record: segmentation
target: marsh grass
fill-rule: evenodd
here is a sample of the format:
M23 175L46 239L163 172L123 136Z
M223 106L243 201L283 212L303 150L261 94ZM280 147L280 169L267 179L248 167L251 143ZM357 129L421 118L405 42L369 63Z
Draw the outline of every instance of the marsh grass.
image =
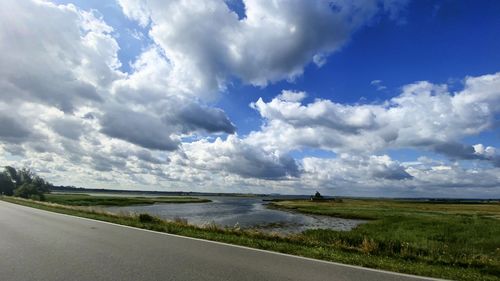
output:
M267 234L251 229L247 230L236 227L221 228L214 224L199 227L187 224L184 220L166 221L158 218L141 220L139 214L112 214L96 208L71 206L7 197L3 197L5 201L57 212L185 236L211 240L302 256L400 272L428 276L459 280L500 280L499 259L500 252L498 220L488 217L497 211L497 206L481 206L477 208L470 206L462 212L455 206L440 207L420 206L409 208L405 204L401 205L381 202L352 202L344 199L343 206L332 206L322 203L312 205L306 201L275 202L281 205L275 207L292 209L304 212L319 214L345 214L341 217L371 218L371 222L360 226L349 232L326 230L309 230L302 233L286 236Z
M298 211L304 213L327 215L345 218L360 218L372 220L348 232L344 232L328 230L308 230L303 233L305 239L314 244L333 244L342 249L349 251L358 251L371 255L393 257L411 261L416 261L436 265L450 266L460 268L475 268L494 276L500 276L500 222L498 218L500 213L500 204L496 203L472 204L443 204L386 200L346 200L342 203L316 203L305 201L289 201L272 203L272 207Z
M77 206L117 206L140 205L145 205L159 203L198 203L211 202L211 200L192 197L171 196L167 197L131 197L97 196L85 194L45 194L45 201L59 204Z

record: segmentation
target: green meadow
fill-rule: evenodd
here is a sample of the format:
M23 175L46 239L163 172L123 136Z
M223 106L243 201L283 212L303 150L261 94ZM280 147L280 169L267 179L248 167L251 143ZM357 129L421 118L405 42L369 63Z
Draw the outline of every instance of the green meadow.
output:
M164 197L137 197L113 196L109 195L103 196L98 196L86 194L66 194L57 193L53 194L45 194L45 201L47 202L75 206L117 206L140 205L146 205L158 203L199 203L210 202L210 200L193 197L172 196Z
M272 207L306 213L348 218L362 218L370 221L348 232L343 232L327 230L309 230L304 233L305 237L313 242L328 244L333 244L344 250L360 251L370 256L391 257L412 262L420 262L431 265L438 265L467 269L475 269L493 276L500 276L500 203L428 203L416 201L381 200L344 200L340 202L285 201L272 203ZM454 278L460 279L460 275Z

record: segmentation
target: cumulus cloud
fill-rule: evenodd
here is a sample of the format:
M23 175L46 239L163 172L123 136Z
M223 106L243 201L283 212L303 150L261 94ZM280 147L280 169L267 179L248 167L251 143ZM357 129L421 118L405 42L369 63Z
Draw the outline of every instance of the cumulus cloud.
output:
M21 122L17 120L10 116L4 114L0 112L0 138L4 141L16 143L24 141L28 137L29 137L31 133L29 129L23 126Z
M500 184L500 169L495 167L491 168L466 168L453 164L448 164L430 159L422 158L415 162L402 163L394 160L386 155L378 156L361 156L342 154L334 159L325 159L310 157L303 158L303 165L304 172L300 184L315 188L346 195L353 195L378 196L382 193L392 196L408 196L451 197L461 197L494 196Z
M223 0L197 1L176 1L168 2L157 0L140 1L130 0L118 0L126 16L138 21L143 27L150 26L150 36L162 48L174 67L178 81L196 81L190 84L193 91L224 88L228 77L235 76L247 83L263 86L270 82L286 79L291 79L302 74L304 66L312 62L320 66L325 63L327 55L340 49L349 39L351 33L374 18L377 14L386 13L394 18L400 9L404 8L407 1L317 1L313 3L295 0L287 1L277 1L247 0L243 1L245 12L244 17L239 17ZM186 80L186 74L191 75L190 79Z
M224 171L246 177L275 180L276 179L284 179L290 177L298 177L300 172L297 164L294 159L287 155L281 155L277 153L270 153L249 144L235 136L230 136L225 140L218 138L214 141L210 142L203 140L184 145L185 152L188 160L187 164L197 167L204 170L219 171Z
M172 71L172 66L162 54L161 50L155 47L151 47L144 51L132 65L133 72L123 79L117 80L113 85L112 93L115 100L122 104L155 118L162 122L165 130L182 134L189 134L197 132L220 133L226 133L231 134L235 132L235 127L226 115L223 110L203 103L192 94L181 81L177 81ZM121 116L126 119L131 117Z
M18 109L7 117L2 117L3 140L25 140L30 134L32 143L27 148L63 152L67 148L79 147L79 138L83 135L91 135L99 132L149 149L174 150L179 146L178 135L187 135L199 132L216 133L235 133L235 127L222 110L200 102L182 83L172 76L172 65L157 47L153 46L143 51L133 63L131 73L124 73L119 70L121 63L118 58L119 47L112 27L106 24L98 12L81 10L73 5L58 5L43 1L3 1L0 14L0 47L0 92L2 113ZM98 122L101 126L88 127L76 116L82 109L86 110L86 117L99 118ZM63 142L54 143L57 139L53 133L68 139ZM27 123L21 125L16 119ZM42 139L47 143L43 149ZM35 112L44 117L40 119ZM76 143L70 145L70 139Z
M489 192L492 193L498 192L498 187L500 184L500 179L499 175L500 169L496 167L480 169L476 168L467 168L456 165L437 164L431 165L423 163L413 163L408 165L406 170L413 175L415 179L419 179L413 184L420 188L427 189L430 193L433 189L437 192L447 193L439 188L454 189L470 188L469 192L479 188L490 189ZM467 196L474 197L474 192Z
M333 182L338 181L345 183L350 182L359 183L363 181L378 181L382 180L393 181L397 181L414 178L406 170L406 168L396 161L392 160L389 156L385 155L378 156L374 155L370 156L359 156L346 154L342 154L334 159L326 159L307 157L303 159L304 172Z
M493 162L495 166L500 167L500 154L497 149L497 148L490 146L485 147L483 144L477 144L473 146L474 150L474 154L480 159L485 159Z
M8 0L2 2L0 12L0 54L0 91L0 96L3 100L12 99L28 99L55 106L67 112L71 112L78 103L102 102L102 89L108 86L115 79L121 76L120 72L116 70L119 64L116 54L119 46L109 33L114 30L91 12L82 11L71 5L60 6L44 1L12 1Z
M479 159L497 161L495 157L487 157L477 152L473 146L457 143L465 137L475 135L490 128L494 125L496 114L500 113L500 73L475 77L467 77L464 81L464 87L460 92L450 93L445 85L437 85L426 82L419 82L404 86L401 94L382 104L368 104L346 105L323 99L319 99L307 104L303 104L304 93L285 92L267 103L260 99L251 105L266 121L261 131L252 132L248 138L251 143L261 145L269 149L278 149L284 152L305 147L321 148L340 153L344 152L371 153L388 149L411 148L432 150L455 159Z
M191 103L180 107L175 111L173 116L165 116L166 122L170 122L175 124L179 124L183 129L186 132L194 131L200 129L204 130L210 133L222 132L230 134L235 133L236 129L224 112L224 111L218 108L212 108L200 105L196 103Z
M144 113L128 110L115 109L108 112L101 118L101 132L111 137L118 138L149 149L168 150L173 150L177 149L179 142L171 138L169 130L160 120L150 115Z
M81 121L76 118L70 118L72 117L68 118L58 118L53 120L51 125L53 130L57 133L62 136L70 139L77 140L81 137L81 135L85 133L85 129L84 126Z
M121 72L118 56L119 47L113 30L96 11L84 11L73 5L56 5L47 1L3 1L0 5L0 132L0 159L3 164L24 165L42 171L53 170L46 176L61 183L76 184L65 180L64 173L72 173L87 186L97 182L86 180L98 178L110 183L117 183L116 178L124 184L133 185L135 180L152 183L146 174L163 179L167 177L160 167L168 165L169 159L165 153L179 148L181 137L199 133L235 133L235 127L222 110L200 100L190 89L190 84L179 81L172 74L172 65L159 48L152 46L142 51L132 64L130 73ZM22 157L23 161L9 162L15 156ZM114 174L110 177L104 176L99 172Z

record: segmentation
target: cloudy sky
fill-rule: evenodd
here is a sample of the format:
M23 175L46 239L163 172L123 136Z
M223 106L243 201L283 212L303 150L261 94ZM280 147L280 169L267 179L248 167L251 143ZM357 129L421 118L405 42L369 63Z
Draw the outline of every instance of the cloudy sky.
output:
M182 0L176 1L154 0L59 0L55 1L1 0L0 5L0 164L31 168L53 183L96 188L299 194L310 194L317 190L330 195L380 196L500 197L500 10L500 1L298 0Z

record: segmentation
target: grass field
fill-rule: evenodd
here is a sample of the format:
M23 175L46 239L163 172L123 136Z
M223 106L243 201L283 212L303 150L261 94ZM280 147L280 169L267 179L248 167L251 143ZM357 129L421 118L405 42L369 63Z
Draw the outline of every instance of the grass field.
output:
M45 201L64 205L79 206L118 206L139 205L143 205L159 203L197 203L210 202L210 200L193 197L182 197L178 196L164 197L132 197L110 196L97 196L85 194L45 194Z
M212 225L204 228L188 225L182 221L176 222L166 221L146 215L118 215L87 207L66 206L58 204L4 197L3 200L42 209L159 231L241 245L297 255L406 273L458 280L500 280L500 222L499 218L500 208L499 204L431 204L408 202L369 200L346 200L342 203L297 201L274 202L273 207L309 213L346 217L370 219L371 221L348 232L325 230L310 230L300 234L284 237L260 233L256 231L227 228L222 229Z
M461 268L476 268L486 273L500 276L500 203L465 204L428 203L416 201L378 200L343 200L343 202L327 202L293 201L273 202L271 207L297 211L304 213L317 214L348 218L360 218L372 220L368 223L363 224L348 232L342 232L327 230L309 230L304 233L305 238L328 244L334 244L345 250L351 249L363 252L372 256L386 256L438 265L445 265Z

